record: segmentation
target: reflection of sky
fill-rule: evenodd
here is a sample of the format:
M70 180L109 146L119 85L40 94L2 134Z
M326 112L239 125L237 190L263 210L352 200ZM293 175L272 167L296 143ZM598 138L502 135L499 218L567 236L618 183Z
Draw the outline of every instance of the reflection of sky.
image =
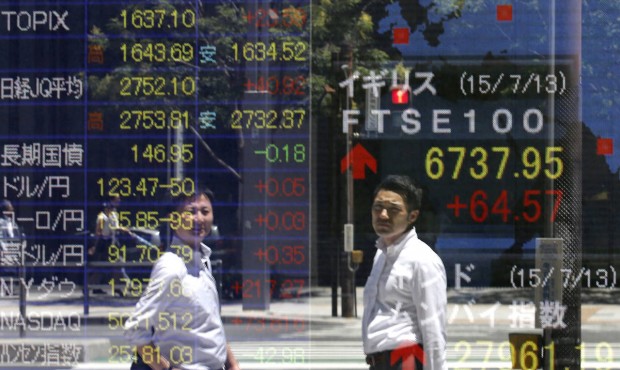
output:
M398 47L405 57L442 56L448 57L461 56L483 56L489 52L498 56L521 56L532 57L549 55L551 48L550 40L552 17L551 0L525 0L507 1L473 0L467 2L460 18L450 19L443 24L445 31L439 38L440 44L436 47L429 46L422 36L423 26L413 32L408 45ZM587 126L598 136L612 138L616 144L615 155L606 158L612 172L620 167L620 131L614 129L613 117L618 117L617 106L620 102L618 79L616 75L620 62L618 58L608 54L615 50L608 40L610 35L604 31L617 22L619 6L603 1L584 2L583 15L583 46L573 41L575 31L579 25L578 17L580 1L574 0L556 0L555 23L555 46L557 54L575 54L575 48L583 47L583 65L593 73L583 73L582 84L582 117ZM379 33L389 32L393 27L408 27L406 20L401 15L400 6L396 3L387 7L389 15L379 22ZM500 3L513 5L513 22L497 22L496 17L496 6ZM429 19L436 22L441 19L441 14L431 11ZM428 5L429 1L420 0L421 5ZM594 17L595 14L604 14L600 17Z
M549 54L550 46L551 2L547 0L533 1L527 0L508 2L513 4L513 22L497 22L496 17L496 2L473 1L463 9L461 17L444 22L445 33L440 36L440 44L436 47L430 47L423 38L420 28L411 36L410 44L399 48L404 55L416 56L437 55L448 56L483 55L490 51L494 54L523 55L532 56ZM556 7L556 51L561 54L574 52L571 40L572 31L576 26L572 10L564 5L575 0L558 0L563 6ZM408 27L400 12L400 7L397 3L388 6L389 16L379 22L379 32L387 32L393 27ZM429 17L432 22L439 22L443 15L440 10L435 11L430 10Z
M618 46L619 33L617 24L620 16L620 7L617 2L609 1L586 1L584 5L582 15L583 19L582 68L583 120L594 132L597 136L613 138L615 145L614 155L607 157L607 161L612 171L617 171L620 166L620 132L615 127L616 119L619 115L618 108L620 101L620 75L620 58Z

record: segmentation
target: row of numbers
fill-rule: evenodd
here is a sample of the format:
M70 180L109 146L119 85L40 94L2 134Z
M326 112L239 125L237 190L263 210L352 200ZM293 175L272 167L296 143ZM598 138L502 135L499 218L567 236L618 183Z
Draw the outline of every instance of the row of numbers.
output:
M305 348L277 347L260 347L257 351L253 358L256 361L260 363L285 363L289 364L296 363L307 363Z
M292 109L274 110L253 109L233 110L230 116L230 128L237 130L242 129L257 129L272 130L276 129L289 130L302 128L306 120L306 110L303 108L290 108ZM176 109L169 111L158 109L133 109L129 110L122 110L119 115L120 120L119 127L122 130L151 130L188 129L193 119L193 115L189 111Z
M185 144L145 144L141 145L135 144L130 147L131 158L134 163L161 164L172 163L191 163L195 157L195 148L193 143ZM161 184L157 181L153 179L141 179L132 181L128 179L118 178L112 184L102 179L98 180L99 189L101 193L108 192L123 193L118 195L129 196L136 195L139 193L143 195L154 194L157 188L174 188L175 192L179 193L191 190L191 184L180 184L176 182L169 184ZM284 145L270 144L263 149L259 150L254 150L254 154L264 157L269 163L305 163L306 159L306 146L303 144ZM137 184L132 187L132 183Z
M231 319L231 324L238 326L242 326L246 332L263 333L275 333L279 334L286 333L295 333L304 332L307 328L306 320L298 318L289 318L280 316L276 318L252 317L254 316L244 317L235 317Z
M182 128L187 129L190 123L190 112L186 110L177 110L175 109L168 111L157 109L133 109L121 111L119 115L120 121L120 130L159 130L178 129Z
M274 210L266 210L266 211L258 214L254 220L258 226L272 232L277 231L304 231L306 228L306 211L295 211L289 210L281 212L278 212Z
M254 187L259 194L264 194L271 198L282 197L286 198L299 197L304 197L307 193L305 178L300 176L292 177L279 178L271 176L264 179L258 179Z
M254 79L248 78L244 84L245 90L249 92L267 92L271 95L292 96L305 96L307 85L305 75L290 76L290 75L279 76L271 75L273 76L266 77L260 76Z
M262 62L267 61L304 62L308 61L308 53L309 47L307 43L303 41L281 41L277 42L255 42L233 43L231 47L232 57L235 62Z
M548 351L549 357L550 368L555 368L555 354L556 348L553 342L542 348L535 342L530 340L525 342L518 348L513 344L507 341L502 342L498 344L492 341L485 341L479 340L474 342L462 341L457 342L454 346L453 353L458 354L456 362L465 366L476 353L485 353L480 361L483 363L489 363L489 368L498 361L503 362L508 362L506 368L501 370L508 370L514 368L509 365L512 360L518 360L523 369L538 369L544 367L540 360L540 353L544 350ZM594 361L602 364L615 362L615 355L612 346L607 342L598 342L594 347ZM586 355L586 351L592 349L593 344L587 344L583 341L577 348L581 354L581 364L585 363ZM607 369L604 365L599 369Z
M153 230L158 229L161 223L169 223L170 227L175 230L180 229L188 230L192 229L193 225L192 216L188 217L184 214L179 212L172 212L168 214L161 213L158 211L138 211L134 213L130 211L121 211L118 213L119 217L119 226L122 228L129 228L133 227L144 228Z
M144 362L149 363L161 361L162 357L167 359L175 363L189 363L193 362L193 348L190 346L180 346L174 345L169 351L169 353L161 354L161 348L152 346L145 346L141 355ZM112 345L109 349L109 354L108 363L123 363L128 364L137 361L137 349L135 346L125 345Z
M163 191L167 191L173 196L185 195L188 196L194 193L195 185L193 179L189 178L182 179L180 178L171 178L167 181L163 181L157 177L138 178L120 177L111 177L109 178L98 178L97 184L100 196L108 198L115 197L150 196L155 196Z
M260 246L254 254L260 262L265 262L270 265L301 265L306 262L305 245L291 245L277 246L272 244L262 248Z
M486 73L477 74L464 71L461 76L460 81L460 85L461 91L464 96L475 95L489 95L497 93L505 93L509 92L514 95L518 94L522 95L529 94L564 94L567 86L567 80L565 75L561 70L556 74L540 73L520 74L513 74L501 73L497 75L493 75Z
M544 271L538 268L532 268L526 269L513 266L510 277L511 285L515 288L524 288L529 287L533 288L546 287L552 280L561 279L563 288L574 288L579 285L588 288L604 288L611 289L616 286L617 278L616 269L611 265L607 267L595 269L584 267L574 273L572 269L563 268L558 271L551 266L548 271Z
M135 247L139 252L139 254L135 260L129 260L128 257L127 245L117 245L113 244L108 246L107 261L111 263L155 263L164 252L158 248L159 246L140 244L136 244ZM186 263L192 260L193 253L193 249L187 245L171 245L170 248L174 250L177 255Z
M264 157L266 161L272 164L281 163L304 163L306 160L306 148L305 144L287 144L281 145L273 144L269 144L263 149L254 150L254 154Z
M517 164L521 170L517 170L512 174L507 174L506 169L514 167L509 165L512 155L512 148L501 146L488 148L480 147L467 148L460 146L452 146L445 149L433 147L426 152L425 165L426 175L433 180L440 180L446 177L456 181L466 176L474 180L483 180L490 177L500 180L512 175L516 178L522 177L529 180L533 180L542 176L552 180L558 179L564 173L564 165L563 160L557 156L563 152L563 148L556 146L545 147L542 151L535 147L526 147L522 152ZM490 169L489 161L497 162L496 169Z
M177 63L186 64L195 62L196 53L194 44L186 42L173 42L169 43L159 42L135 42L133 43L122 43L119 47L120 57L123 62L142 63ZM298 62L307 60L307 44L301 42L283 41L279 43L275 42L269 43L256 43L232 44L232 58L236 61L275 61ZM264 85L263 90L268 91L272 94L301 95L306 94L301 90L305 85L305 80L298 77L280 80L269 79L268 84L258 80L255 85L259 88Z
M505 223L510 222L517 222L522 220L528 223L534 223L540 221L543 214L543 205L546 199L544 198L549 198L553 201L553 206L550 217L551 222L555 221L557 215L562 202L563 194L562 190L547 190L543 191L535 189L524 191L519 204L514 208L509 205L508 190L502 190L496 198L490 198L486 190L476 190L468 197L462 199L460 195L455 195L451 203L447 204L446 208L452 211L452 216L457 219L464 217L469 217L473 222L480 223L485 223L492 217L500 220ZM521 211L515 212L515 208Z
M191 66L197 61L196 57L199 57L200 64L206 64L212 57L214 48L210 45L196 45L190 42L155 42L154 41L122 42L115 48L116 52L109 53L112 59L117 58L124 63L144 63L164 65ZM308 44L301 41L275 41L273 42L256 42L234 43L231 47L229 56L224 55L223 57L238 62L263 62L268 61L291 62L306 62L308 58ZM273 95L277 94L288 95L304 95L305 79L303 75L299 75L280 80L272 78L263 81L257 80L254 84L259 91L269 91Z
M124 62L149 63L164 63L168 62L183 63L190 63L194 62L195 54L194 45L186 42L182 43L176 42L170 43L156 42L136 42L132 43L123 43L120 45L121 59Z
M119 290L124 297L140 298L144 294L152 280L149 278L119 278L117 279L110 279L108 282L109 287L113 293ZM190 293L182 283L180 279L176 278L171 280L170 284L161 284L156 287L162 291L168 298L191 297ZM157 281L158 285L161 281Z
M129 30L169 30L173 31L186 30L193 30L196 25L196 13L194 9L188 8L184 9L164 8L141 9L137 8L133 9L122 9L119 16L122 27ZM306 26L308 18L307 12L303 8L290 6L281 10L276 8L252 10L246 11L245 16L247 23L259 28L264 27L274 28L277 27L295 30L301 30Z
M121 10L119 15L121 24L124 29L133 30L178 30L189 29L193 31L196 25L196 14L194 10L189 8L179 10L172 8L161 8L145 9L136 8L132 9L125 9Z
M277 297L285 299L290 298L299 298L306 285L306 279L289 278L279 281L275 279L269 279L265 281L259 278L255 279L249 278L244 280L241 282L237 281L231 284L230 289L236 294L241 294L243 299L254 299L265 296L263 294L269 294L269 297Z
M194 144L172 144L168 145L160 144L147 144L140 146L136 144L131 147L132 156L134 163L142 163L144 160L149 163L175 163L179 162L190 163L194 158Z
M300 108L298 109L285 109L281 111L271 110L236 110L231 113L231 128L236 129L297 129L301 128L305 120L306 114L305 109Z
M197 90L196 82L194 76L177 77L175 76L168 77L158 76L133 76L131 77L121 77L119 84L120 89L119 94L122 97L156 97L160 98L167 97L193 97Z
M174 330L178 330L187 331L192 330L191 324L193 319L193 316L191 312L180 313L168 312L163 311L158 313L154 318L145 318L144 323L144 328L150 331L154 327L157 331ZM131 316L131 312L108 312L108 328L113 331L124 330L124 322Z

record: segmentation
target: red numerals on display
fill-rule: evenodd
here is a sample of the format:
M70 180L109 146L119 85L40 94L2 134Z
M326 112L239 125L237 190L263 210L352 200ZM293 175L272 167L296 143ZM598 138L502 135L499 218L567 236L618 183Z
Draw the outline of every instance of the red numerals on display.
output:
M529 223L534 223L540 221L542 214L544 203L550 199L554 203L549 221L554 222L562 200L563 194L562 190L525 190L520 198L515 198L520 204L514 206L520 211L516 212L509 206L510 201L507 190L502 190L499 195L494 199L489 197L486 191L482 190L476 190L468 199L456 194L451 203L447 204L446 208L451 210L454 218L469 217L476 223L482 223L487 221L491 217L495 217L501 219L503 223L522 220Z
M271 177L263 181L261 178L254 186L260 194L265 194L270 197L277 197L281 196L288 197L303 197L306 193L305 178L301 177L278 179Z
M270 265L301 265L306 261L305 248L303 245L285 246L280 246L270 245L264 248L259 248L254 254L260 262L265 262Z
M254 221L258 224L259 227L263 227L270 231L304 231L306 228L306 213L302 211L290 211L278 212L271 210L257 216Z
M291 6L284 9L268 8L270 9L259 9L256 11L248 10L245 17L248 23L257 27L278 27L285 28L302 29L305 27L307 20L307 14L305 10L300 8L295 8Z
M300 296L303 288L305 287L306 279L284 279L282 280L270 279L266 281L268 288L265 289L265 285L261 279L245 279L242 284L238 281L231 285L232 291L236 294L241 293L243 299L255 299L260 297L265 293L266 289L269 289L270 297L289 298L296 298Z
M302 332L306 330L306 321L301 319L287 318L275 318L267 319L260 317L249 317L245 318L235 317L231 319L231 324L238 326L244 326L244 330L259 333L267 332L268 333L281 333Z
M245 91L252 91L267 92L271 95L293 95L302 96L306 95L305 89L306 85L306 81L305 76L301 75L295 76L290 76L286 75L284 76L270 76L266 78L262 76L255 79L247 79L244 85Z

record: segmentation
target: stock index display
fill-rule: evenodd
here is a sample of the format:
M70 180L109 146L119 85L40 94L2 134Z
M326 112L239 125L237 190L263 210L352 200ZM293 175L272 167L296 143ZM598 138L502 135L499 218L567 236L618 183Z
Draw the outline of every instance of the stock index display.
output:
M420 237L438 252L446 268L449 290L447 363L459 368L577 369L583 362L610 369L617 363L618 344L603 328L610 314L593 304L581 309L582 290L597 303L606 301L616 291L619 262L616 244L618 180L613 142L617 100L615 16L620 10L614 3L546 0L482 1L419 0L331 1L287 0L63 1L0 1L0 168L0 188L4 214L0 278L0 330L10 343L0 340L0 367L15 363L36 368L77 368L94 364L114 369L129 368L137 351L123 339L124 324L149 285L151 268L162 255L163 228L184 228L183 214L171 211L166 197L187 195L207 184L214 192L214 232L204 241L214 250L211 257L227 331L242 368L365 368L357 322L320 321L311 339L312 315L329 315L312 307L312 293L332 285L332 314L348 285L364 285L374 253L374 234L369 220L373 188L386 174L408 174L425 190L417 227ZM102 254L91 252L99 240L98 219L107 207L114 211L119 232ZM152 324L161 330L186 329L195 316L187 312L159 316ZM353 249L365 251L362 263L352 266L343 249L343 223L355 224ZM179 345L166 355L176 362L191 362L193 352ZM294 312L269 310L274 301L297 305ZM194 252L180 245L177 254L188 259ZM520 342L509 339L508 333L526 334ZM183 290L174 285L168 293L182 296ZM267 315L250 316L246 311L267 311ZM352 221L344 216L352 203Z
M167 198L192 194L206 184L214 193L215 228L206 243L213 248L212 262L221 302L241 300L250 308L268 309L270 299L298 298L309 285L310 108L309 103L310 13L309 1L277 1L266 3L251 1L8 1L0 3L0 42L5 52L0 60L0 82L2 195L13 207L4 210L15 231L2 239L2 297L20 302L2 313L2 329L11 337L46 337L38 341L2 346L2 366L15 362L37 367L74 366L88 358L89 340L108 336L97 361L129 368L137 350L123 342L123 326L137 300L147 291L151 267L162 254L163 230L187 227L180 212L171 212ZM304 332L306 321L282 317L280 323L259 323L247 318L235 323L245 335L257 338L265 333ZM260 347L248 356L259 361L299 362L305 359L303 340L299 346L289 342L286 347ZM98 220L108 207L115 215L114 241L102 251L92 252L99 239ZM156 319L157 330L185 328L192 319L191 314ZM32 307L48 299L77 303L72 311L52 308L42 313ZM101 305L106 306L105 324L89 326L84 315L100 313ZM175 363L192 362L192 353L181 347L170 355ZM85 342L63 343L68 336L81 337ZM192 252L181 248L178 254L188 257Z
M342 52L336 58L338 105L341 113L334 122L337 134L351 141L355 184L355 212L356 238L369 242L363 252L373 254L370 220L366 214L372 203L372 188L387 174L407 174L415 179L425 192L415 231L442 257L453 292L458 295L447 323L477 322L476 307L486 307L482 317L499 312L506 305L513 314L531 309L531 325L511 321L511 330L538 329L543 339L540 343L527 340L525 346L504 340L499 347L487 347L486 365L508 353L502 350L510 348L513 368L578 368L583 350L581 339L581 288L612 291L617 285L615 253L601 253L594 242L582 240L582 207L590 208L592 203L582 198L582 190L595 180L581 175L601 158L582 151L587 131L582 120L582 59L580 31L581 2L482 2L460 6L444 2L398 1L387 7L377 32L388 37L399 58L377 62L361 54ZM482 342L468 337L448 347L465 362ZM494 287L513 297L506 300L478 289ZM495 315L485 338L494 337ZM549 320L550 311L558 314Z

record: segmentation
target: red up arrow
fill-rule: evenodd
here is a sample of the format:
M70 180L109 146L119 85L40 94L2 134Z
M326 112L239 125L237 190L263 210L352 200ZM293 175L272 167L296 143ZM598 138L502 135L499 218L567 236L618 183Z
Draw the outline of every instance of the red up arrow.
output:
M396 364L400 360L402 360L402 370L416 370L414 359L418 360L422 365L425 365L425 355L422 347L416 344L414 345L408 344L399 347L392 351L390 357L390 364L392 365Z
M341 172L344 173L350 165L353 170L353 179L366 179L365 168L367 165L373 173L377 173L377 164L376 160L362 145L358 143L353 148L341 161Z

